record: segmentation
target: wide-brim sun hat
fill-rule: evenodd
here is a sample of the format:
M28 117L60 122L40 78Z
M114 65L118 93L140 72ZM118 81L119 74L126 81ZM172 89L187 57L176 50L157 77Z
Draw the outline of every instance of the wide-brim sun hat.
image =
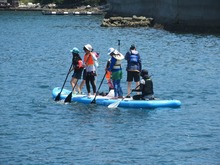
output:
M112 53L114 54L112 55L115 59L120 60L124 59L124 55L121 54L118 50L114 50Z
M109 54L110 56L111 52L112 54L115 49L111 47L111 48L108 49L108 56Z
M80 52L78 48L75 47L71 50L69 51L76 54L80 54L78 53Z
M91 45L89 44L87 44L83 47L86 49L91 52L93 49Z

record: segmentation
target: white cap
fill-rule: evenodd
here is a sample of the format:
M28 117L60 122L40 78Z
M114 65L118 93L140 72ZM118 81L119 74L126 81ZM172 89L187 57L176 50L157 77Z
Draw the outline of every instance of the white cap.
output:
M86 44L84 47L91 52L93 49L91 45L90 44Z

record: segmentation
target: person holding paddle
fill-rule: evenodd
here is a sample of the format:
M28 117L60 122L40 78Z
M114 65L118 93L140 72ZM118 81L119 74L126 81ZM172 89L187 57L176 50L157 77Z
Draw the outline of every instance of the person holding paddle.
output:
M90 44L86 44L83 48L83 49L85 52L83 63L85 67L86 71L86 86L88 94L89 97L91 93L90 92L90 84L92 85L93 93L93 95L96 95L96 91L95 76L97 76L96 72L95 61L97 61L97 59L96 55L92 52L93 50L92 46Z
M110 67L110 63L111 57L107 62L105 70L106 72L105 78L106 78L109 89L109 91L113 89L114 89L114 88L111 77L111 73L112 72L108 71L109 65Z
M108 51L108 53L111 57L110 61L110 65L108 69L107 70L111 72L111 78L113 82L114 90L114 97L115 99L119 98L123 98L123 93L122 89L120 85L120 82L122 78L122 71L121 62L124 58L124 54L123 56L120 52L113 48L109 48Z
M77 88L79 94L80 93L81 93L80 87L78 86L76 82L78 82L78 79L81 79L82 72L84 67L83 66L82 58L80 57L79 53L79 49L75 47L71 50L72 54L72 68L70 72L74 70L74 72L72 76L72 78L70 82L72 86L72 88L74 88L73 94L74 93L76 93L75 88Z
M144 68L141 72L141 76L142 78L140 82L140 88L138 89L134 89L131 91L138 91L143 93L139 95L134 95L133 98L135 100L152 100L156 99L154 98L153 83L153 82L148 74L148 71L145 69Z

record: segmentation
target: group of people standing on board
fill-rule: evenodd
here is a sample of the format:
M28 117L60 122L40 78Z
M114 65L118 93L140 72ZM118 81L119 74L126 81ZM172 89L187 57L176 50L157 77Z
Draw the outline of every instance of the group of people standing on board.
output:
M130 94L135 90L138 94L133 96L133 99L138 100L149 100L154 99L153 83L146 69L142 69L142 64L141 59L139 53L136 49L136 46L132 44L129 50L124 57L117 49L111 48L108 49L108 54L110 57L106 65L105 70L105 77L108 83L109 91L114 91L113 96L114 99L123 98L123 93L121 85L122 73L122 60L127 60L127 65L126 69L127 73L127 94L126 98L131 98ZM90 44L86 44L83 48L85 53L82 59L79 54L79 49L75 47L71 50L72 54L72 69L69 71L74 71L71 80L71 84L75 92L77 88L77 92L81 95L84 84L86 84L87 94L89 97L91 94L91 88L92 86L93 95L96 95L97 90L96 85L95 78L97 75L97 69L98 63L97 63L99 55L97 52L94 52L92 47ZM130 89L133 81L137 84L135 89ZM77 85L79 79L83 78L80 84L81 85ZM142 79L139 78L142 77Z

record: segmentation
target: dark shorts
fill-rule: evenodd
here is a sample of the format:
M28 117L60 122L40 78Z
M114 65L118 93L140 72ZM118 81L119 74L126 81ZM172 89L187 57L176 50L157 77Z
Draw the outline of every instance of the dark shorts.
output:
M84 69L83 68L81 69L74 70L74 72L72 76L72 77L77 79L81 79L82 72Z
M136 82L140 81L140 76L139 72L133 71L127 71L127 80L128 82L132 82L134 79L134 82Z

